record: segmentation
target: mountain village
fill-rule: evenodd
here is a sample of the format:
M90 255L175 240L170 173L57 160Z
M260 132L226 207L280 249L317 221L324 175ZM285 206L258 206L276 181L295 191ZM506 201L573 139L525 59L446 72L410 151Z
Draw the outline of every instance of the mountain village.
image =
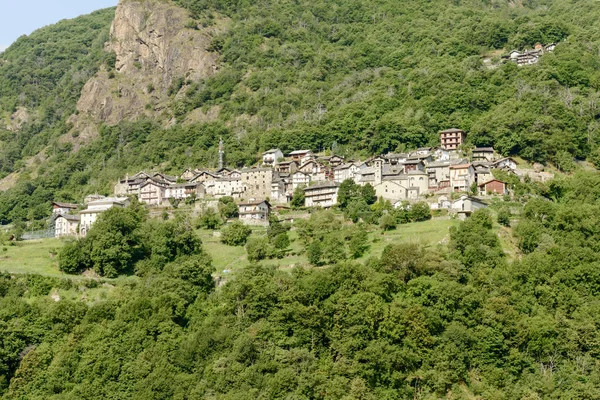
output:
M223 167L224 146L220 145L220 165L217 170L187 169L178 177L157 172L151 173L142 171L132 176L127 175L115 184L113 197L90 195L84 199L85 209L79 210L79 205L59 202L53 203L53 236L85 236L100 214L113 207L127 207L132 196L153 209L163 209L181 201L194 202L200 199L234 198L239 208L239 219L247 225L268 225L271 209L287 208L296 190L304 190L305 207L330 208L336 204L340 184L346 180L351 180L358 185L371 185L378 197L391 202L395 208L407 206L418 201L426 201L432 210L447 210L463 219L477 209L487 207L486 197L509 194L508 184L494 176L494 170L500 170L523 177L528 174L532 179L545 181L552 178L552 174L518 169L516 161L509 157L499 157L491 147L481 147L472 149L470 158L464 155L462 147L466 139L465 131L455 128L439 131L440 143L439 147L423 147L407 153L390 153L363 160L347 160L338 155L320 156L309 150L297 150L285 155L280 149L271 149L263 153L260 165L239 170Z

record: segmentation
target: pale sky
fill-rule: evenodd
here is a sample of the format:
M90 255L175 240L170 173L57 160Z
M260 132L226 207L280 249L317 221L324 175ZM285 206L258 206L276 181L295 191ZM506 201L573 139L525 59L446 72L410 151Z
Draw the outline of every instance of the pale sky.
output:
M2 51L18 38L20 35L27 35L40 28L57 22L63 19L73 18L99 9L118 5L118 0L0 0L0 51Z

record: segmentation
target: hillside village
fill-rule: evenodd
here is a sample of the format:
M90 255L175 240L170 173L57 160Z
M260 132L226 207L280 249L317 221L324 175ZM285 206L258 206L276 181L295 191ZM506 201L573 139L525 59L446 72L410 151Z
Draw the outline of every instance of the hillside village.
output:
M272 208L287 208L296 190L304 190L304 207L330 208L337 204L339 187L347 179L360 186L371 185L377 197L390 201L396 209L418 201L426 201L432 210L449 210L463 219L479 208L487 207L485 197L509 194L508 184L494 176L495 169L522 176L531 172L517 169L517 162L509 157L499 157L492 147L473 148L469 158L464 155L463 148L466 138L465 131L455 128L439 131L440 145L436 147L423 147L407 153L390 153L363 160L348 160L338 155L320 156L309 150L295 150L286 155L279 149L271 149L263 153L260 165L238 170L222 166L223 150L220 151L221 166L216 170L186 169L179 177L158 172L150 173L142 171L132 176L127 175L115 184L113 197L90 195L84 199L85 209L79 211L77 204L53 202L53 228L55 236L85 236L100 214L113 207L127 207L132 196L149 207L158 209L182 202L194 202L200 199L215 199L230 197L238 203L240 220L249 225L267 225ZM539 173L533 179L549 180L553 174Z

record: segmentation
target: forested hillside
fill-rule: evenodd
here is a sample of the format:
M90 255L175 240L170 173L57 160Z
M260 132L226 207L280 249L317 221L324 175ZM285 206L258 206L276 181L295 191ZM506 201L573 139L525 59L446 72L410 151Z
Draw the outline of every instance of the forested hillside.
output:
M568 166L572 157L598 163L598 90L600 86L600 4L566 0L513 2L448 1L410 2L380 1L239 2L180 0L175 2L190 11L189 29L201 29L217 24L225 26L214 35L210 49L220 54L219 71L210 78L195 82L182 76L172 80L169 106L155 117L98 128L102 134L73 154L68 138L80 134L65 123L83 83L104 63L109 71L114 65L114 54L102 53L112 9L43 29L17 42L1 56L0 78L4 118L24 106L33 117L14 132L3 130L2 172L22 171L15 188L0 195L0 218L3 222L44 217L44 210L30 211L53 198L77 202L85 192L109 192L113 181L127 171L158 166L167 172L178 173L186 167L216 167L218 137L225 138L226 164L233 166L250 165L261 150L279 146L284 152L295 148L330 149L333 145L339 154L363 156L437 143L437 130L457 126L467 130L470 144L494 147L505 155L519 155L530 161ZM530 48L537 43L558 42L555 52L544 55L538 64L524 67L500 63L499 56L514 48ZM189 124L193 111L213 117ZM29 158L44 148L43 156Z
M144 208L115 209L100 224L117 226L129 236L147 235L148 239L123 248L121 257L97 244L122 238L97 226L91 250L92 261L104 258L107 268L127 263L131 254L141 259L138 279L104 282L0 274L0 396L5 399L98 399L293 399L522 399L551 398L595 399L600 389L600 329L599 220L600 179L597 174L581 174L530 188L535 197L524 205L514 234L521 253L516 261L510 261L496 233L498 226L484 209L451 230L449 246L424 246L414 243L392 243L378 256L364 262L348 261L325 267L281 270L268 265L269 261L242 268L220 288L214 285L210 258L186 221L148 221L143 229L131 229L145 219Z
M20 38L0 56L0 177L24 166L23 160L37 154L52 140L68 131L67 120L73 113L82 88L89 78L93 76L102 63L114 63L109 54L103 52L104 43L108 40L109 27L114 15L114 9L107 9L70 21L63 21Z

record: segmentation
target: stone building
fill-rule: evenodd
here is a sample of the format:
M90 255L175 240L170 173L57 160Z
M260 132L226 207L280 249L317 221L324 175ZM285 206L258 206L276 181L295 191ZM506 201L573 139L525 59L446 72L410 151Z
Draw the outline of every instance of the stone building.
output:
M244 189L244 198L251 199L255 199L260 198L264 199L269 197L271 193L271 187L275 172L270 168L252 168L250 169L243 169L241 172L241 178Z

